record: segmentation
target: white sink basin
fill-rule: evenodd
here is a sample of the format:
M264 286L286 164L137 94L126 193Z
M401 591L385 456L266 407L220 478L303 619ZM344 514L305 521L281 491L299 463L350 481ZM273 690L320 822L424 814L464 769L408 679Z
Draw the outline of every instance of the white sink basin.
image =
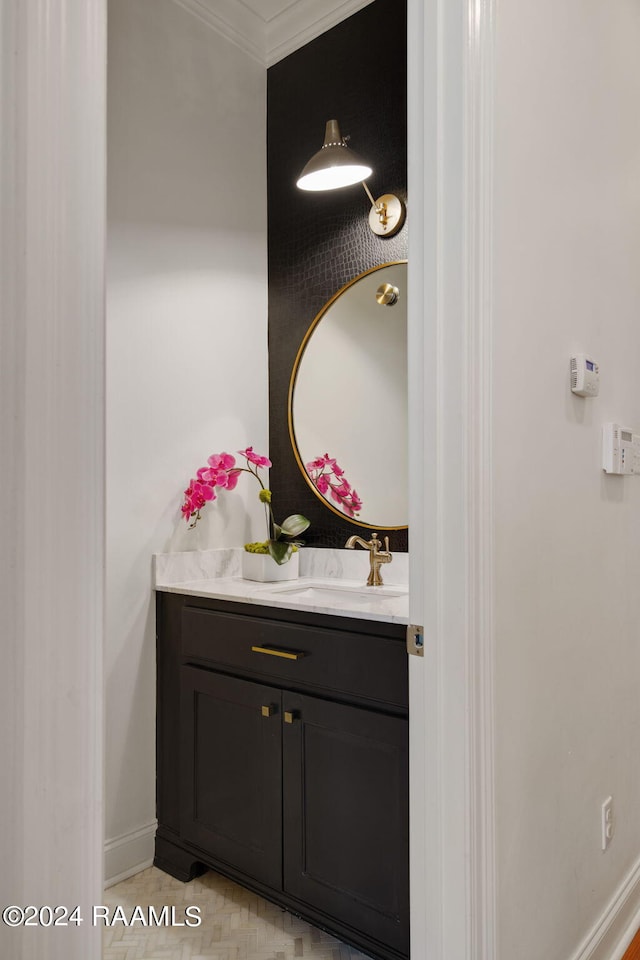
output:
M272 593L302 600L324 604L336 601L342 604L348 601L360 605L409 596L406 588L396 586L360 587L349 585L307 582L272 589Z

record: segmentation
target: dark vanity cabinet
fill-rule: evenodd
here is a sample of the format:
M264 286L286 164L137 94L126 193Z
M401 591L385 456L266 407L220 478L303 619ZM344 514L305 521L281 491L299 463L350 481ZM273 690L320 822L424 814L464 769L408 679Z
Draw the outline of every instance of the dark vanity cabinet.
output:
M403 626L158 592L158 696L157 741L158 760L156 865L185 881L210 866L375 957L392 960L408 957L408 759L407 664Z

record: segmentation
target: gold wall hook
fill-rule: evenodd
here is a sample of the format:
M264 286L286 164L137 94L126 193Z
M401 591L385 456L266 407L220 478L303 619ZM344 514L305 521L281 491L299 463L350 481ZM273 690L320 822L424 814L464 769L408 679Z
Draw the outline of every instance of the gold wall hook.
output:
M379 305L389 306L393 306L398 302L399 296L399 288L389 283L384 283L379 286L375 295L376 300Z

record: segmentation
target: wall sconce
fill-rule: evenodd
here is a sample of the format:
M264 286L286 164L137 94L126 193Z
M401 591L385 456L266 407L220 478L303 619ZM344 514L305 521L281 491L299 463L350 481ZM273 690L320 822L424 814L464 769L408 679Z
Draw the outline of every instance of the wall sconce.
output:
M372 174L372 168L347 146L345 139L341 136L337 120L329 120L326 125L325 136L323 146L307 163L297 181L297 187L303 190L314 191L322 191L335 189L361 182L371 204L369 215L369 224L373 232L380 236L391 236L399 230L404 222L405 212L404 204L396 195L384 194L375 200L364 181Z

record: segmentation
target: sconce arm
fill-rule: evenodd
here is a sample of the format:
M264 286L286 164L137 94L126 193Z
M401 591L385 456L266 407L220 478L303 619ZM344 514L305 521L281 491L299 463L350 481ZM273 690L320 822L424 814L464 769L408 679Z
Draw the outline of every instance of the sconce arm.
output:
M390 236L397 232L403 224L405 215L405 209L399 198L394 195L386 194L375 200L366 183L362 180L362 185L371 204L371 209L369 215L369 224L374 233L384 236Z
M362 185L371 203L371 206L375 208L376 206L376 202L367 185L365 181L362 181Z

